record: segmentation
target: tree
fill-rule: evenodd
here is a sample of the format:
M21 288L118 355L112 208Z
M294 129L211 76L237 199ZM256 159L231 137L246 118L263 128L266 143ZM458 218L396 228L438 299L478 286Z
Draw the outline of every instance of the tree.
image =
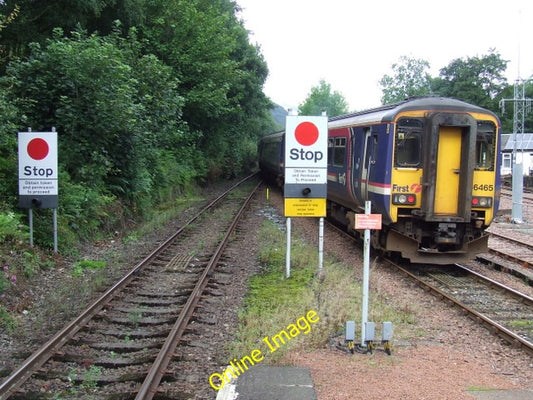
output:
M426 95L431 93L430 83L431 79L427 71L430 67L429 61L402 56L397 63L392 64L393 75L384 75L379 83L382 88L383 95L381 99L383 104L389 104L401 101L409 97L416 96Z
M103 36L112 32L114 22L120 18L126 33L129 28L142 22L144 18L144 0L28 0L2 0L0 4L0 15L18 15L4 30L2 34L2 43L1 47L3 63L16 58L27 56L30 51L30 43L36 42L42 45L53 36L54 28L60 28L67 34L78 29L85 29L90 33L97 32Z
M440 76L432 80L431 85L434 93L447 97L451 97L471 103L488 109L497 112L498 110L498 97L507 85L506 79L503 75L507 67L508 61L502 59L500 54L491 49L488 55L463 59L455 59L447 66L440 70Z
M266 63L255 46L249 45L247 32L242 22L237 20L235 2L228 0L156 0L147 3L147 20L140 31L143 38L147 39L147 51L156 55L174 70L180 81L180 90L184 97L183 119L189 124L191 131L200 133L199 147L209 160L212 177L238 173L238 165L243 159L243 152L248 152L249 146L248 141L259 136L258 129L265 124L257 124L257 115L264 121L271 104L261 90L268 73Z
M342 94L337 91L332 92L331 85L327 83L323 79L319 81L319 85L311 88L311 91L304 103L299 105L299 115L321 115L324 110L327 114L330 118L331 117L348 113L348 105Z
M10 94L13 101L27 118L27 125L36 131L48 130L54 125L58 131L60 152L59 162L61 169L70 175L73 181L135 203L143 196L149 196L154 186L154 176L160 149L179 149L187 145L185 126L179 125L184 99L178 94L178 82L173 75L171 68L163 64L153 56L143 56L136 52L135 37L128 40L112 35L105 37L78 32L66 39L58 28L55 40L49 40L44 48L34 43L31 56L28 60L10 64L5 84L11 88ZM176 157L175 163L183 162Z

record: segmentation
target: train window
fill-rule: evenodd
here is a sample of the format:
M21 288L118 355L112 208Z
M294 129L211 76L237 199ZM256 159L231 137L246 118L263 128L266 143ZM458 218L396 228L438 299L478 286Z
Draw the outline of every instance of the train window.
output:
M328 164L332 164L333 163L334 155L334 145L335 141L333 137L329 137L331 138L328 138Z
M487 121L478 122L476 141L476 149L475 170L488 170L492 171L494 168L495 150L496 140L495 142L496 130L494 124Z
M335 148L334 161L334 165L343 166L344 166L345 162L346 142L346 138L344 137L337 137L339 138L335 138Z
M421 157L422 135L421 137L422 127L422 120L411 118L403 118L398 121L395 139L395 167L420 167L422 162Z
M337 166L345 166L346 142L346 137L332 137L328 139L328 163Z
M263 156L262 158L268 160L279 160L280 157L279 152L279 147L278 143L277 143L271 142L273 143L265 143L262 150Z

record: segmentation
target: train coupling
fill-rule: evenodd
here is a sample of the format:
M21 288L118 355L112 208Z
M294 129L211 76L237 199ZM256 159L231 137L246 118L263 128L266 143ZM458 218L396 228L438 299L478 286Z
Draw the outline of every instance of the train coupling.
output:
M441 244L455 244L457 241L457 235L456 231L457 227L455 223L439 223L437 231L434 238L436 243Z

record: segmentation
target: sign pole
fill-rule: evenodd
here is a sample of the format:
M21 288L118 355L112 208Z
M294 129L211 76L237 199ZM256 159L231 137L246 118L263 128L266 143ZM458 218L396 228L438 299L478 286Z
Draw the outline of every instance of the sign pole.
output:
M53 235L54 249L54 253L57 253L58 251L58 243L57 224L57 208L54 208L53 211Z
M318 267L319 271L321 271L323 267L323 263L324 243L324 218L320 216L319 221L319 244L318 263Z
M364 234L364 258L362 298L362 312L361 335L361 346L366 348L366 331L365 327L368 320L368 308L369 286L369 276L370 254L370 229L365 229ZM371 213L371 201L365 201L365 214L367 215Z
M33 247L33 210L34 209L30 208L28 210L28 214L29 232L30 236L29 241L30 247Z
M287 216L286 220L287 236L286 257L286 279L290 278L290 270L291 250L291 218Z

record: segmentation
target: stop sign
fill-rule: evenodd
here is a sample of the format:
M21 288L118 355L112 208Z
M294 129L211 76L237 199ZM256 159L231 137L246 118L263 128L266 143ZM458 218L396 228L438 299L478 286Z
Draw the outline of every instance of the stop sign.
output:
M289 168L327 168L327 135L328 137L327 124L328 120L326 116L287 116L286 123L286 129L285 166Z
M58 173L57 150L57 132L19 132L18 136L19 164L19 206L27 208L41 207L48 208L56 208L58 200Z

